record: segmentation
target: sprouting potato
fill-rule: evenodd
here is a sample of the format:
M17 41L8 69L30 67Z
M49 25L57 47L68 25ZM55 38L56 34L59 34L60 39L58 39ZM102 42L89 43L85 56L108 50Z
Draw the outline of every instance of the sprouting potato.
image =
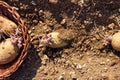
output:
M69 43L69 41L70 43L72 39L73 40L76 36L76 32L75 34L74 30L60 29L59 30L52 32L48 34L43 34L41 39L40 40L40 45L38 46L47 46L53 48L58 48L67 46Z
M6 64L12 61L16 58L19 53L19 49L17 45L12 43L11 40L11 38L7 38L9 39L6 39L0 43L0 66L2 64Z
M112 36L111 43L111 44L113 48L114 49L118 51L120 51L120 32L117 33L116 33Z
M15 33L15 32L17 28L17 26L14 22L3 16L0 16L0 32L2 33L3 32L7 34L8 35Z
M57 48L66 46L68 43L60 38L59 37L60 33L58 32L54 32L47 34L50 35L52 38L52 44L49 45L49 47L53 48Z
M68 43L63 40L57 36L61 35L60 34L59 32L50 32L52 33L42 35L42 39L40 41L40 45L38 46L48 46L52 48L58 48L66 46Z

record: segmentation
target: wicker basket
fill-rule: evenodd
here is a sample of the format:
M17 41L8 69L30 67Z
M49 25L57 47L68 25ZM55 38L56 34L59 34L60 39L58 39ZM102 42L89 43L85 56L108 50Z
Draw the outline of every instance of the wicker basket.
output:
M28 45L29 41L28 34L27 35L27 30L26 26L25 26L23 21L20 17L20 16L13 7L9 6L6 2L2 1L0 1L0 14L4 15L5 16L11 20L16 23L21 30L22 32L23 42L23 46L21 50L20 55L16 58L18 59L16 59L10 63L4 65L0 65L0 79L3 79L9 76L16 71L21 64L24 60L27 53L29 44Z

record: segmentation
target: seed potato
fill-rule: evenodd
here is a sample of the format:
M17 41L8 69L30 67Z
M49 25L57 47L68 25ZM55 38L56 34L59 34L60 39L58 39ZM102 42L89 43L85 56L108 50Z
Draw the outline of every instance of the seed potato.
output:
M68 43L63 40L57 36L61 35L60 34L59 32L52 32L48 34L49 36L50 34L54 43L50 45L48 46L52 48L57 48L66 46Z
M11 43L11 38L9 38L5 40L0 43L0 66L2 64L6 64L14 60L17 56L19 52L19 49L17 45Z
M120 32L117 33L116 33L112 36L112 40L111 44L113 48L114 49L118 51L120 51Z
M5 32L6 33L10 35L10 34L14 33L17 28L17 26L14 22L3 16L0 16L0 30Z

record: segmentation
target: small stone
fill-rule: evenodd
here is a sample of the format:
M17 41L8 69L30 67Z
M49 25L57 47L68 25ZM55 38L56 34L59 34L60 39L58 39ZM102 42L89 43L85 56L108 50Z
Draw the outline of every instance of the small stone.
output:
M105 65L105 62L101 62L100 65Z
M99 12L98 17L102 17L102 13L101 15Z
M38 23L38 20L33 20L33 23Z
M96 34L97 35L94 35L97 40L100 40L100 36Z
M44 11L43 10L39 10L40 13Z
M71 3L78 4L78 1L80 0L71 0Z
M58 3L58 0L49 0L49 2L54 4Z
M76 67L76 69L82 69L81 63L80 65L79 63Z
M31 43L34 45L38 45L39 44L39 40L35 40Z
M33 27L32 30L35 30L35 27Z
M63 19L61 22L61 24L65 24L66 23L66 19Z
M28 33L31 34L32 32L33 31L29 30Z
M107 72L108 70L108 68L106 67L104 67L104 72Z
M112 23L108 25L109 30L110 29L114 29L115 25L116 24Z
M44 55L42 59L42 62L40 62L44 65L46 65L46 63L48 60L49 59L47 55Z

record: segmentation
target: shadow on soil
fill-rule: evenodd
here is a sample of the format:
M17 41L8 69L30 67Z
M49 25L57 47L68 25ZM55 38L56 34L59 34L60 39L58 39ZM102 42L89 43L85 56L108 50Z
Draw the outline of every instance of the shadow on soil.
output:
M107 45L109 46L106 46L100 49L100 50L102 53L105 49L106 53L107 53L111 52L115 54L114 55L118 56L120 59L120 51L117 51L112 48L112 45Z
M34 78L36 74L38 69L41 65L41 60L36 51L33 47L31 48L30 49L28 53L27 58L25 60L16 72L14 73L9 77L7 77L9 78L5 80L32 80L33 76Z

